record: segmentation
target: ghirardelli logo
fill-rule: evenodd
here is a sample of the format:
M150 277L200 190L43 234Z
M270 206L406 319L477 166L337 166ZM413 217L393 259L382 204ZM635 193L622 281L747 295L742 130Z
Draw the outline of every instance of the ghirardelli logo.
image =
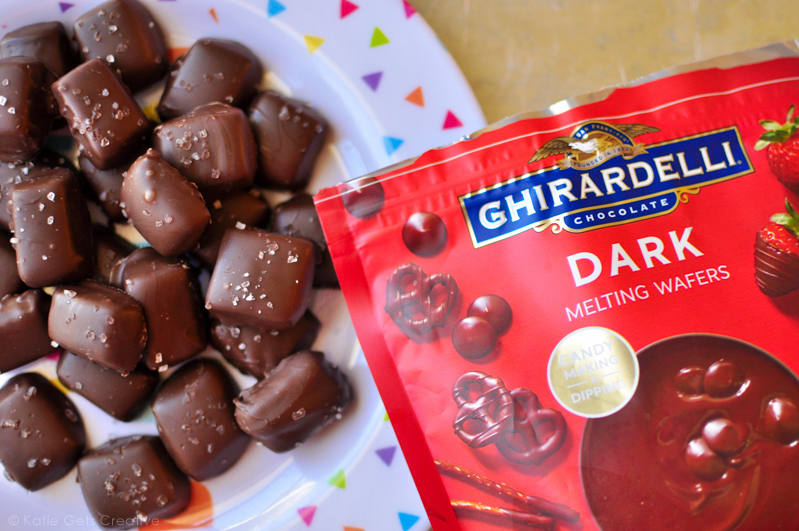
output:
M643 144L636 143L633 139L644 134L657 132L661 129L642 124L611 124L600 121L591 121L583 124L576 128L571 136L554 138L545 143L530 160L529 164L556 155L563 154L567 156L559 163L561 169L571 168L582 169L588 169L601 165L609 159L621 155L624 159L629 159L646 152Z
M706 186L743 176L754 171L736 125L653 144L636 143L635 138L660 131L656 126L634 123L625 124L590 121L581 124L568 136L551 138L542 145L527 163L531 164L559 155L566 156L553 165L516 176L508 180L459 197L474 246L481 247L531 229L540 232L549 228L554 232L583 232L669 214Z

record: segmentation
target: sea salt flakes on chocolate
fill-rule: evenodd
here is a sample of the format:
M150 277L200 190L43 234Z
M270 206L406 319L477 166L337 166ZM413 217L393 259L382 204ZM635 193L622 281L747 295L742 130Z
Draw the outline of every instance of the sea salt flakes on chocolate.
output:
M251 326L263 330L284 330L296 324L307 308L310 298L315 262L315 252L312 242L298 238L289 238L281 235L258 230L229 229L224 238L206 296L206 307L212 316L226 324Z
M72 50L64 26L59 22L42 22L21 27L5 34L0 42L0 54L3 58L19 56L32 57L41 61L53 72L56 77L60 77L73 67Z

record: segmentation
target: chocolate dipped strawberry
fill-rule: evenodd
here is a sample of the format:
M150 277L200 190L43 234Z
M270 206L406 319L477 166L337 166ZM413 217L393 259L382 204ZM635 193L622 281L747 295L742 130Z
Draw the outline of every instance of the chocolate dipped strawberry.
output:
M781 296L799 288L799 215L787 199L785 203L787 213L779 213L772 216L769 223L757 234L755 246L755 277L756 283L763 293L772 297Z
M767 149L767 161L772 171L779 181L795 193L799 193L799 135L797 131L799 127L799 117L794 117L795 106L791 105L784 124L769 120L764 120L760 122L766 130L755 145L756 150Z

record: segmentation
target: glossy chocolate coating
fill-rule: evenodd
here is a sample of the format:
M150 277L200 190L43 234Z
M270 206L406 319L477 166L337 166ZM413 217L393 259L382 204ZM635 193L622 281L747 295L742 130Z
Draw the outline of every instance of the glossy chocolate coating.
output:
M110 278L112 285L124 290L141 304L147 325L147 342L143 355L144 362L152 370L164 370L201 352L207 346L205 323L203 318L195 279L189 267L179 259L162 257L150 247L137 250L115 266Z
M315 162L324 144L327 128L326 120L318 112L299 101L283 96L275 91L268 91L258 94L248 109L248 116L258 144L258 169L257 178L260 185L270 188L298 191L304 189L311 176Z
M256 167L256 144L246 116L242 110L222 103L212 103L197 108L189 113L160 125L153 131L152 140L154 149L162 154L165 160L180 171L186 178L195 183L204 194L222 195L249 187L253 183Z
M273 231L286 236L299 237L312 241L317 251L317 261L314 279L314 287L338 287L338 281L327 244L312 197L308 194L302 193L277 206L274 211L272 227Z
M81 150L98 169L105 170L119 166L139 148L149 135L151 125L136 102L113 71L104 60L92 59L69 72L52 85L52 91L57 100L60 111L70 128L70 132L80 145Z
M112 222L121 223L126 221L120 202L121 189L125 174L136 159L146 151L141 149L136 151L136 156L130 158L117 167L106 170L99 170L86 155L81 153L77 159L82 173L89 185L93 194L97 199L106 214Z
M297 238L288 238L278 234L257 230L229 229L222 242L219 255L206 295L206 307L212 316L229 325L246 325L265 330L283 330L295 325L304 313L309 303L314 272L315 252L313 246L309 241Z
M458 322L453 329L452 334L452 342L457 352L467 359L478 359L483 357L490 353L494 348L497 338L497 332L490 322L480 317L466 317Z
M350 403L353 396L352 389L345 374L328 362L320 352L301 351L286 358L264 379L244 391L234 402L236 406L236 419L240 427L271 450L277 452L285 452L297 447L307 439L340 416Z
M61 167L39 173L32 180L14 185L11 192L12 204L12 221L15 233L11 241L16 250L18 272L24 282L30 287L41 287L80 280L91 275L94 270L94 255L91 232L91 221L87 205L80 190L77 175Z
M702 437L705 441L710 449L723 457L726 457L738 454L747 441L749 434L746 428L733 422L726 418L717 418L707 422L704 426L702 432Z
M725 398L733 396L739 391L745 380L746 376L741 367L734 363L726 360L719 360L711 365L707 370L703 379L703 386L706 394L715 398Z
M271 211L270 207L259 191L251 188L248 192L241 192L219 199L209 199L206 203L211 216L211 222L203 233L199 241L199 249L191 253L206 266L211 268L215 265L221 242L227 230L233 228L238 224L243 224L250 227L263 228L269 222Z
M687 367L680 370L675 379L675 385L678 392L688 395L692 395L696 396L704 394L704 378L706 371L706 369L699 367Z
M685 455L685 459L688 469L696 475L699 479L707 481L715 481L721 478L727 470L727 466L723 458L713 451L708 445L704 438L700 437L689 442Z
M74 169L69 161L61 155L46 148L33 160L18 164L8 163L0 163L0 226L9 229L11 221L11 189L15 184L31 180L39 173L58 167Z
M93 227L93 238L95 249L95 254L96 270L93 279L106 284L110 284L110 278L112 270L118 261L126 257L136 250L135 246L126 240L120 237L110 229L96 223Z
M36 491L60 479L71 470L83 452L85 444L85 430L80 414L71 401L45 378L37 373L24 373L11 378L0 390L0 461L12 479L29 491Z
M127 216L134 226L156 251L165 256L174 256L188 251L194 247L210 221L210 215L197 188L171 166L155 151L150 149L131 166L123 182L121 196Z
M87 280L75 285L59 286L54 292L48 322L49 336L65 348L105 367L128 372L134 370L139 361L147 339L144 315L141 307L138 302L123 291L91 280Z
M0 299L9 294L18 293L24 290L25 286L18 274L16 263L16 254L10 242L11 235L5 232L0 230Z
M78 461L78 473L84 498L96 522L106 529L128 529L140 526L153 519L163 519L179 514L188 506L191 496L190 480L175 466L159 437L137 435L109 441L88 453Z
M446 226L439 216L433 213L427 212L416 212L410 216L403 227L402 234L403 241L408 249L413 253L420 256L431 256L436 254L446 245L448 234Z
M284 359L294 352L311 348L321 328L321 323L309 310L292 328L280 331L263 331L247 326L228 326L218 321L211 321L209 342L233 365L243 373L261 379Z
M108 62L110 66L119 72L124 83L134 92L155 82L165 74L168 68L168 60L167 49L163 34L147 9L138 0L111 0L94 8L77 19L74 25L74 33L83 61L99 58Z
M799 257L781 250L765 241L761 231L756 235L755 250L755 278L756 284L763 293L771 297L779 297L799 288Z
M239 428L235 421L233 399L239 394L239 387L219 363L209 359L198 359L181 366L164 384L153 401L153 412L159 433L165 446L179 468L194 479L201 481L220 475L236 463L250 442L250 437Z
M57 375L62 384L85 398L116 419L127 422L137 417L148 403L159 381L158 375L140 366L124 375L116 370L105 368L82 357L63 350L57 365Z
M366 177L343 183L341 186L341 199L347 211L356 218L363 219L367 219L374 216L382 209L385 199L385 194L381 183L373 177Z
M11 295L0 299L0 362L0 372L6 372L17 368L54 352L56 348L52 346L47 325L50 306L50 297L40 290L29 290L17 295Z
M783 445L790 445L799 440L799 409L794 401L783 397L778 397L769 401L763 416L764 418L764 432L767 436Z
M498 335L504 333L509 327L512 321L512 311L510 306L505 299L497 295L484 295L474 300L467 310L467 316L473 316L480 317L488 321L495 329Z
M16 56L32 57L41 61L58 77L62 76L73 67L72 49L64 27L60 22L44 22L24 26L7 33L0 42L0 55L4 58Z
M248 104L256 93L258 85L261 81L263 70L259 61L249 49L236 42L220 39L205 38L198 41L181 57L171 67L164 92L157 108L158 113L162 120L169 120L188 113L197 107L208 103L219 102L242 108Z
M39 60L27 57L12 57L0 60L0 162L9 163L20 163L32 159L43 147L51 128L53 119L57 114L54 100L49 92L49 85L56 79L54 74Z

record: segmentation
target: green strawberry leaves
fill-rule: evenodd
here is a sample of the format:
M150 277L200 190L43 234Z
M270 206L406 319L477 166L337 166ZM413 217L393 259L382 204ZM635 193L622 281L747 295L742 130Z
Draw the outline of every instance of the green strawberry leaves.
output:
M793 136L799 129L799 117L794 117L795 106L793 104L788 111L786 123L782 124L772 120L766 120L760 121L761 126L766 130L761 136L754 146L755 150L761 150L767 147L771 144L778 143L783 143Z
M773 215L770 219L770 221L783 226L789 231L796 236L799 237L799 215L791 203L790 203L786 197L785 202L785 206L787 213L778 213Z

